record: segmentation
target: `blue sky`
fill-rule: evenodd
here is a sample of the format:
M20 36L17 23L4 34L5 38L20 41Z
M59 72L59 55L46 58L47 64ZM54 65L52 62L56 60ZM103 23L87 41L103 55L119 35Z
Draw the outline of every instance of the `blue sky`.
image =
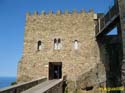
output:
M67 10L71 11L75 9L79 11L83 9L84 9L87 11L92 8L93 8L96 13L102 12L105 13L109 8L109 6L111 6L113 2L113 0L0 0L0 76L16 76L17 72L17 68L18 62L21 58L23 50L23 44L24 36L25 18L26 12L34 13L32 12L37 11L38 11L40 14L43 10L47 12L51 10L55 12L60 9L63 13L66 9Z

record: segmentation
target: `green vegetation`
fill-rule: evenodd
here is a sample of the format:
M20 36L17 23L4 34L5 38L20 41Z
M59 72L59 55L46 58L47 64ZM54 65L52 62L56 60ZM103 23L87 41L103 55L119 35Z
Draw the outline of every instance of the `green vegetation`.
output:
M11 85L13 85L17 84L17 82L12 82Z

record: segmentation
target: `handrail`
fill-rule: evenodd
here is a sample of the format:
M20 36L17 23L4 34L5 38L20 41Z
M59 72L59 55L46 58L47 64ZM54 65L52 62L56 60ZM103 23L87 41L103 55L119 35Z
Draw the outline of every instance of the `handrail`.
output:
M57 92L57 93L62 93L62 90L63 90L63 79L58 79L58 80L48 80L40 84L39 84L36 86L20 93L35 93L36 92L36 93L49 93L51 91L52 93L56 93ZM58 91L58 92L57 91Z
M101 32L104 27L105 29L105 25L106 27L107 25L111 20L112 22L113 17L119 14L118 7L118 5L116 4L114 4L105 15L98 19L101 21L98 21L95 29L96 29L96 35ZM99 24L100 24L100 25L99 26ZM99 28L100 28L100 29L99 30Z
M54 93L54 90L56 90L56 93L59 90L60 87L62 90L63 80L62 79L55 83L54 83L52 85L45 88L43 91L40 91L41 93L48 93L49 91L53 91L53 93ZM57 93L63 92L61 91ZM55 89L53 90L53 89Z
M40 84L39 84L36 86L25 91L21 92L22 93L64 93L64 90L66 86L66 80L67 76L65 74L62 79L58 79L48 80Z
M42 79L38 79L27 82L21 83L11 86L4 88L0 89L0 93L19 93L34 86L39 84L40 83L45 81L47 79L45 78L40 78Z

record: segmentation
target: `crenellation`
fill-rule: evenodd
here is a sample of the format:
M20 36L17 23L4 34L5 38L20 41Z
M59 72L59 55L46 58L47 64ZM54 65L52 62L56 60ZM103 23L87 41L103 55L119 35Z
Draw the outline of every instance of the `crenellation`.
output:
M46 15L46 12L44 11L43 10L41 14L42 16Z
M94 10L92 8L88 11L91 13L91 12L94 13Z
M83 9L79 12L82 13L88 13L84 10L86 9Z
M39 16L37 15L41 16L45 16L52 15L50 16L55 15L72 15L76 14L74 15L79 14L87 14L94 13L93 9L90 9L89 12L87 12L83 9L79 12L75 9L71 12L70 12L67 10L65 10L63 14L61 11L62 10L57 10L56 14L55 12L54 14L53 11L49 11L47 14L45 11L42 11L40 15L39 14L36 10L33 14L30 14L28 11L26 15L27 16Z
M54 15L53 11L49 11L48 15Z
M61 15L62 14L61 10L58 10L56 13L56 15Z
M35 11L33 15L36 15L34 16L38 15L38 11Z
M68 15L70 13L67 9L66 11L65 9L64 14Z
M32 13L28 12L26 14L26 23L28 21L30 16L32 15L30 14Z
M73 14L79 14L75 8L72 13Z

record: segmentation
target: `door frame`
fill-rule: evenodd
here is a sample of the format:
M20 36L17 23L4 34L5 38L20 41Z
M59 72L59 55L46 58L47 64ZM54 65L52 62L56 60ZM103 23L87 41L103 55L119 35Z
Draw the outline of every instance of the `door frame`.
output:
M55 79L54 76L54 66L60 66L60 70L61 70L59 74L61 74L59 76L61 77L58 79L62 78L62 62L49 62L48 75L48 79L50 80Z

